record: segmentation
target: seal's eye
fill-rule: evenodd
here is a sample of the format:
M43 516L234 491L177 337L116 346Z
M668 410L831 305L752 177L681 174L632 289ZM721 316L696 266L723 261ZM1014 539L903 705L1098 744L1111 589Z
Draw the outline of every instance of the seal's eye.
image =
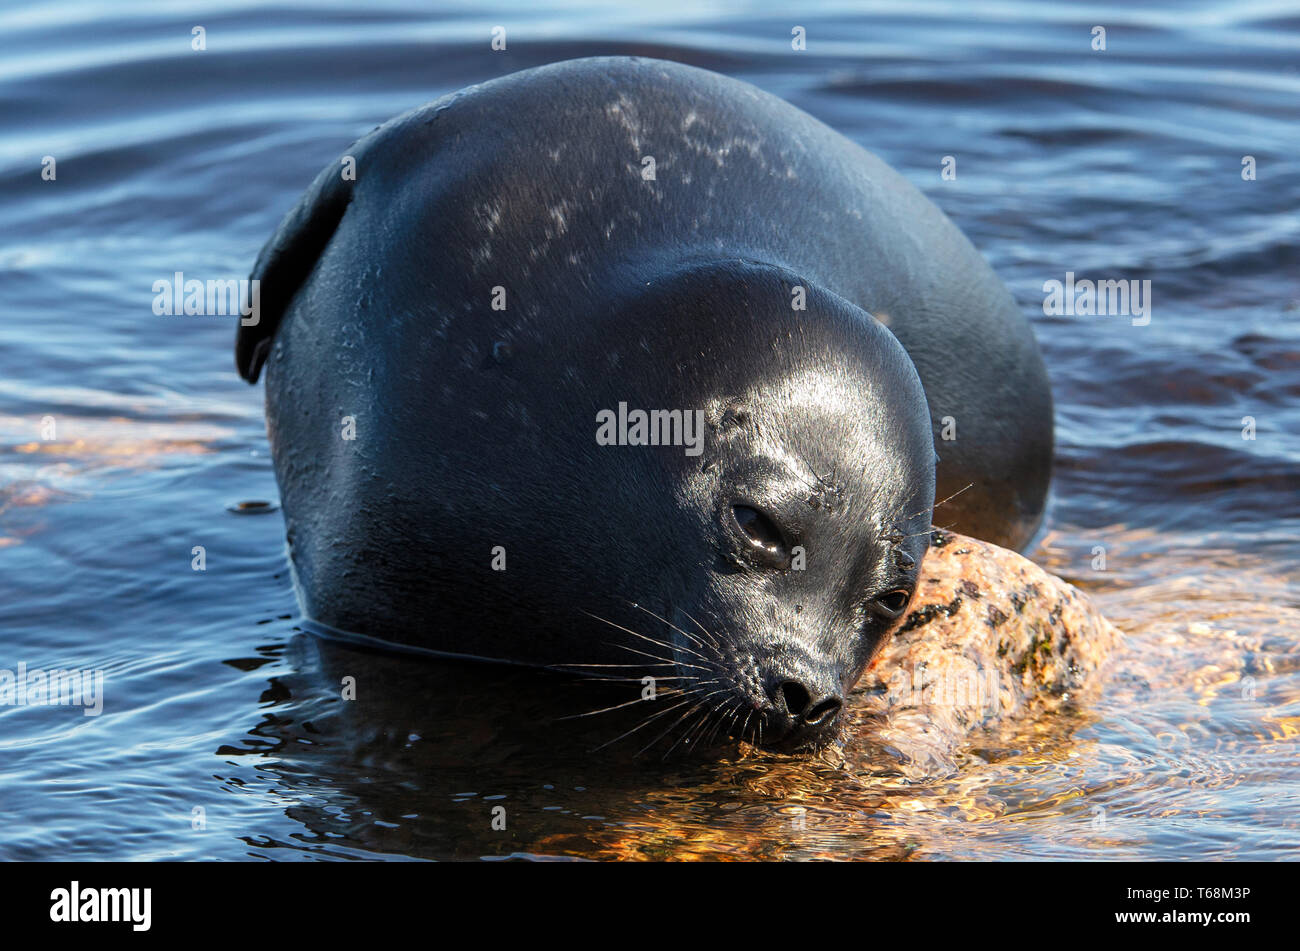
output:
M906 589L898 589L875 599L870 606L873 613L888 619L894 619L899 617L907 605L911 595Z
M759 510L747 505L734 505L733 515L742 532L754 545L774 554L783 553L785 546L784 536L771 519Z

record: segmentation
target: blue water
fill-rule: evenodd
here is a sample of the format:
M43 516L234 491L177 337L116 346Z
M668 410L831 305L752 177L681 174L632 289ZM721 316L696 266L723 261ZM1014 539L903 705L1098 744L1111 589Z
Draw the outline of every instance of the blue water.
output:
M695 857L1137 858L1294 856L1300 831L1300 3L1114 4L918 2L816 5L794 19L760 5L636 4L611 11L587 4L219 3L186 13L179 4L51 2L0 8L0 668L91 669L104 673L102 715L67 706L0 706L0 855L8 858ZM1057 468L1046 536L1031 557L1087 589L1129 636L1130 653L1093 707L1073 718L1023 726L967 760L957 775L912 782L879 770L866 750L840 768L761 757L676 766L565 747L531 710L556 700L434 664L330 649L298 630L278 514L236 514L237 502L276 499L260 396L234 374L231 318L155 316L155 280L244 278L262 243L320 168L380 121L462 86L558 59L601 54L660 56L726 72L790 100L879 155L932 197L980 248L1035 322L1057 396ZM1043 315L1043 283L1066 276L1151 280L1151 319ZM339 676L357 675L363 695L340 703ZM494 25L506 26L507 50L489 49ZM806 27L807 50L791 50L792 26ZM1091 48L1095 25L1106 27L1106 50ZM956 179L940 177L945 155L956 158ZM206 29L206 50L191 48L193 27ZM510 816L505 831L491 828L497 805Z

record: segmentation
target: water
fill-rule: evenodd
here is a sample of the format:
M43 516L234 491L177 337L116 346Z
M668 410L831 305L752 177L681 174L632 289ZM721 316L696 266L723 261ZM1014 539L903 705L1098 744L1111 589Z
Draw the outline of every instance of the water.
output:
M12 858L694 857L1063 858L1288 857L1300 844L1300 153L1300 5L1268 2L1088 6L1000 2L974 18L966 3L897 2L800 14L809 49L790 50L791 21L756 8L724 14L707 4L658 3L602 13L579 3L446 6L219 3L190 16L171 4L48 2L0 9L0 282L0 668L97 668L106 674L102 716L67 707L0 707L0 855ZM1082 710L974 738L956 774L916 781L857 743L841 768L760 754L697 764L631 757L636 747L587 752L614 732L596 718L553 727L547 710L592 707L584 688L339 649L299 632L277 515L232 512L239 501L276 499L257 390L235 377L230 319L154 316L152 283L180 271L200 279L245 277L260 245L318 170L377 122L459 87L555 59L614 53L661 56L727 72L788 99L876 152L930 195L976 243L1034 319L1057 396L1057 467L1047 533L1031 557L1090 591L1130 640L1099 700ZM1042 316L1043 284L1066 275L1152 281L1152 318ZM341 677L356 676L358 701L338 700ZM507 26L507 52L488 50L495 24ZM1107 50L1091 50L1092 26L1106 26ZM206 28L207 50L190 49L193 26ZM956 180L940 179L944 155L957 158ZM56 158L57 179L40 178L45 155ZM1257 180L1242 180L1244 155L1255 157ZM506 831L491 828L496 806L506 807ZM206 571L191 570L196 545L205 549Z

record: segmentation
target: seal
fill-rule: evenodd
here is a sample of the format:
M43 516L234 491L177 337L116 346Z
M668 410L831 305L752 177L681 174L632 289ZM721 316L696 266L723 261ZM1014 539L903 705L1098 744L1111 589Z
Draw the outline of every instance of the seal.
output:
M881 161L803 112L742 82L667 61L597 57L554 64L472 87L396 118L364 137L319 175L264 248L254 268L261 306L237 333L236 365L250 383L266 368L266 418L299 600L317 630L421 651L622 676L653 700L660 723L792 749L821 746L837 736L844 700L907 609L927 545L937 490L946 526L1009 547L1023 546L1039 525L1050 475L1053 408L1033 331L981 256L937 208Z

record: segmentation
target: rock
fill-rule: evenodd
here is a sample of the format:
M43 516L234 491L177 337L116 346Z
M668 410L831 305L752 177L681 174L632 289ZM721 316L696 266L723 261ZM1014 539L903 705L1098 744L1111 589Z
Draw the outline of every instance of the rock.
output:
M936 529L921 569L921 585L906 617L859 686L853 709L859 720L855 735L887 750L909 776L954 769L956 753L974 731L997 726L1002 720L1071 703L1096 685L1101 668L1122 637L1084 594L1016 553L972 538Z

